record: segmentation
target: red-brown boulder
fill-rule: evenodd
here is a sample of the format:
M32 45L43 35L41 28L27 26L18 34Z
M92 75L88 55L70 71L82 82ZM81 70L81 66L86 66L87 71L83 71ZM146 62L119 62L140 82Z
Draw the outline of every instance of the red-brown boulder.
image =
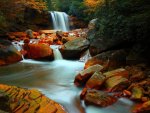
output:
M111 96L104 92L95 90L88 90L85 96L84 101L86 105L94 105L102 107L105 107L111 105L117 101L117 99L115 97Z
M25 56L26 58L33 59L40 59L53 57L52 56L53 53L52 50L48 45L44 44L25 44L23 47L24 50L28 52L27 53Z
M85 85L85 84L90 77L96 72L98 72L102 70L104 68L102 66L97 64L97 65L90 66L90 67L80 72L75 78L74 83L76 86L80 86Z

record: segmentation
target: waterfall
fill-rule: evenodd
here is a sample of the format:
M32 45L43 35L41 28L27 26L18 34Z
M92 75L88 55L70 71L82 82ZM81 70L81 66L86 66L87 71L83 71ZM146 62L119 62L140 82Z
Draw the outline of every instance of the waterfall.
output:
M69 31L69 19L68 18L69 16L64 12L53 11L51 12L50 10L50 12L52 19L54 30L60 30L65 31Z
M61 52L59 51L59 47L61 46L56 45L52 45L50 46L53 50L54 58L55 60L59 60L63 59Z
M24 43L21 41L20 42L16 41L17 42L12 42L12 45L19 51L23 50L22 49L22 47ZM24 57L22 53L22 58L24 61Z
M82 56L81 56L79 61L84 62L85 62L89 59L91 58L91 53L90 55L89 49L85 52L84 52Z

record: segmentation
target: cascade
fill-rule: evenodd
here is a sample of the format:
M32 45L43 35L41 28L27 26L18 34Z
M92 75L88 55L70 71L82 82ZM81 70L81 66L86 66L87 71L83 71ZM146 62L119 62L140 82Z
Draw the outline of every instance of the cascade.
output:
M69 16L64 12L53 11L51 12L50 10L50 12L52 19L54 30L60 30L65 31L69 31L69 19L68 18Z
M18 42L17 40L16 42L12 42L12 45L19 51L23 50L22 49L23 43L24 45L23 41ZM24 61L24 56L22 54L22 58Z
M91 53L90 55L89 49L84 53L83 54L80 58L79 61L84 62L85 62L89 59L91 58Z
M59 52L59 47L61 46L57 45L52 45L50 46L53 50L54 58L56 60L62 60L63 58L60 51Z

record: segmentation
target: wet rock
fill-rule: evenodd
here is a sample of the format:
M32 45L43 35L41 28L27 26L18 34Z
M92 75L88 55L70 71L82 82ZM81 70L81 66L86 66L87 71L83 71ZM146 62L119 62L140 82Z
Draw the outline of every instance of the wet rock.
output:
M2 65L6 65L18 62L22 60L22 56L20 52L18 51L17 50L11 43L10 41L4 40L1 39L0 42L0 67Z
M11 113L25 113L23 112L32 113L67 113L61 105L52 100L48 98L43 94L37 90L35 89L30 89L30 90L22 88L19 88L15 86L11 86L0 84L0 91L4 93L2 94L8 95L9 101L9 105Z
M53 53L51 48L47 45L45 44L40 44L42 43L38 44L24 44L23 49L28 52L27 53L25 56L26 58L33 59L40 59L51 58Z
M141 81L135 82L134 82L129 86L127 90L131 91L132 93L131 99L135 99L136 100L137 99L142 101L142 98L145 97L149 98L148 101L150 98L150 79L148 78L145 79Z
M113 76L109 78L105 81L105 86L108 91L113 92L118 91L122 91L130 85L130 83L128 79L122 76Z
M102 107L105 107L111 105L117 101L117 99L111 96L106 93L100 91L94 90L88 90L85 96L84 101L86 105L94 105Z
M123 50L114 50L110 51L104 52L95 56L90 59L85 63L85 67L84 67L85 69L90 66L97 64L99 64L103 66L104 66L105 70L118 68L125 65L126 63L126 52Z
M130 84L129 79L128 81L129 75L128 71L122 68L120 68L115 70L114 70L106 72L107 73L103 73L103 74L106 78L107 80L105 82L105 87L106 87L108 91L114 91L112 92L117 91L121 91L128 87Z
M139 100L143 97L143 93L144 89L143 88L139 86L134 86L136 87L133 87L131 91L132 95L131 94L131 99L138 100Z
M109 78L115 76L121 76L127 78L129 78L129 73L126 69L122 68L118 68L120 69L117 69L103 73L106 78Z
M89 45L89 41L83 38L76 38L76 39L69 41L64 44L64 48L60 50L63 56L63 58L68 59L76 59L80 58L80 57L82 53L83 52L87 49Z
M104 68L102 66L97 64L97 65L90 66L90 67L80 72L75 78L74 83L76 86L80 86L84 85L91 76L96 72L98 72L102 70Z
M95 72L91 77L86 83L86 88L96 89L100 89L103 84L105 81L106 77L100 72Z

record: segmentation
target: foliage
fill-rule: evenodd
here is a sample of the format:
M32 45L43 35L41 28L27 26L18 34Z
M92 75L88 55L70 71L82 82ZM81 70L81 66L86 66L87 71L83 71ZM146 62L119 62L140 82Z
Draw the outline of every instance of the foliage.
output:
M20 22L24 22L24 13L27 7L30 8L31 8L35 9L39 11L44 10L46 10L47 6L46 8L46 3L41 0L0 0L0 24L1 22L0 27L0 29L1 31L5 31L5 27L7 26L11 26L13 24L17 21L18 23Z
M48 9L51 10L66 12L67 14L75 16L80 19L83 20L88 21L91 19L88 17L91 17L87 15L87 8L89 8L85 5L83 0L46 0L48 4L46 5L48 5Z
M98 17L97 28L97 36L95 37L114 38L130 39L138 41L139 40L146 39L149 37L150 21L150 1L148 0L105 0L105 2L104 3L99 5L96 9L96 16Z

